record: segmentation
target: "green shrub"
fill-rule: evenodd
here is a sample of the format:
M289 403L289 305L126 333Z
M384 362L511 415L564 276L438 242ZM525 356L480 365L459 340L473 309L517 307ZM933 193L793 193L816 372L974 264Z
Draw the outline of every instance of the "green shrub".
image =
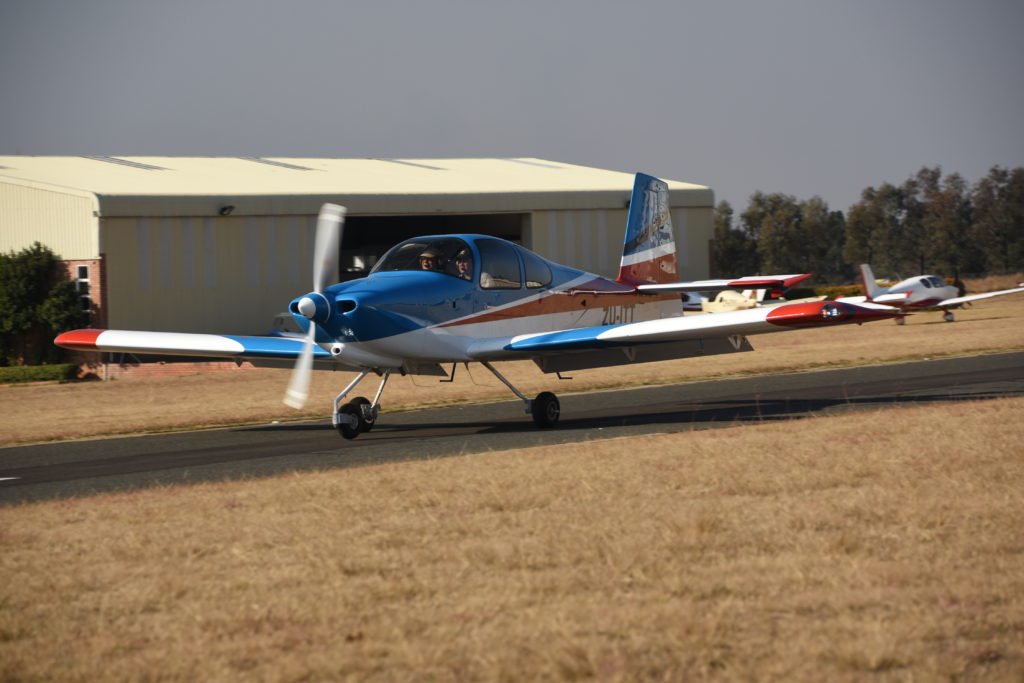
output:
M0 367L0 384L76 379L79 367L75 364L51 364L53 365L21 366Z

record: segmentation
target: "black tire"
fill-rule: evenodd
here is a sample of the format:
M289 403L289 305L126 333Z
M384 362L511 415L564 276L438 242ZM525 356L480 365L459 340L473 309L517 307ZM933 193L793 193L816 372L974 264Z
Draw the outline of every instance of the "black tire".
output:
M560 405L556 396L550 392L542 392L533 401L531 410L534 422L538 426L544 428L550 428L556 425L560 416Z
M355 397L349 404L360 408L363 420L362 423L364 425L360 431L369 432L375 424L375 416L368 410L363 410L361 406L371 406L372 404L366 397Z
M342 415L347 415L355 417L357 424L354 428L346 422L340 422L337 426L338 433L345 439L355 439L361 432L366 431L365 427L365 423L360 406L356 405L352 402L343 405L340 411Z

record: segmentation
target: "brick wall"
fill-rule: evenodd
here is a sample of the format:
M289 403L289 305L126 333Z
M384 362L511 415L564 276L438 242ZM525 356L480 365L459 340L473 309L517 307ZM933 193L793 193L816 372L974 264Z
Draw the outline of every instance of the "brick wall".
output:
M87 296L89 301L90 327L101 328L106 327L107 315L105 284L105 265L102 256L98 259L61 261L66 278L79 284L80 296ZM85 275L84 279L79 275Z

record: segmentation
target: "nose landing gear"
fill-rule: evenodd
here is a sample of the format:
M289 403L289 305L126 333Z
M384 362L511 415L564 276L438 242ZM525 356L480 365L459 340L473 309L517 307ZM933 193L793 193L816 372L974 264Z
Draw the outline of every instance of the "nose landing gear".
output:
M370 371L363 371L335 398L332 422L338 432L345 439L355 439L359 434L370 431L374 425L380 408L379 400L391 372L389 369L383 373L380 385L372 402L364 397L357 397L342 406L341 402Z

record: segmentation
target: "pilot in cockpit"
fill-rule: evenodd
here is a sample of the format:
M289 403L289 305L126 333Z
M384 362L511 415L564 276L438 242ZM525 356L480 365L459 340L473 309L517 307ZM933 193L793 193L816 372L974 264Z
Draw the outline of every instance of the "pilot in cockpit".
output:
M455 256L456 272L459 277L466 280L470 280L472 277L472 263L470 255L466 250L462 250Z
M425 270L438 271L438 258L436 253L428 249L419 255L420 269Z

